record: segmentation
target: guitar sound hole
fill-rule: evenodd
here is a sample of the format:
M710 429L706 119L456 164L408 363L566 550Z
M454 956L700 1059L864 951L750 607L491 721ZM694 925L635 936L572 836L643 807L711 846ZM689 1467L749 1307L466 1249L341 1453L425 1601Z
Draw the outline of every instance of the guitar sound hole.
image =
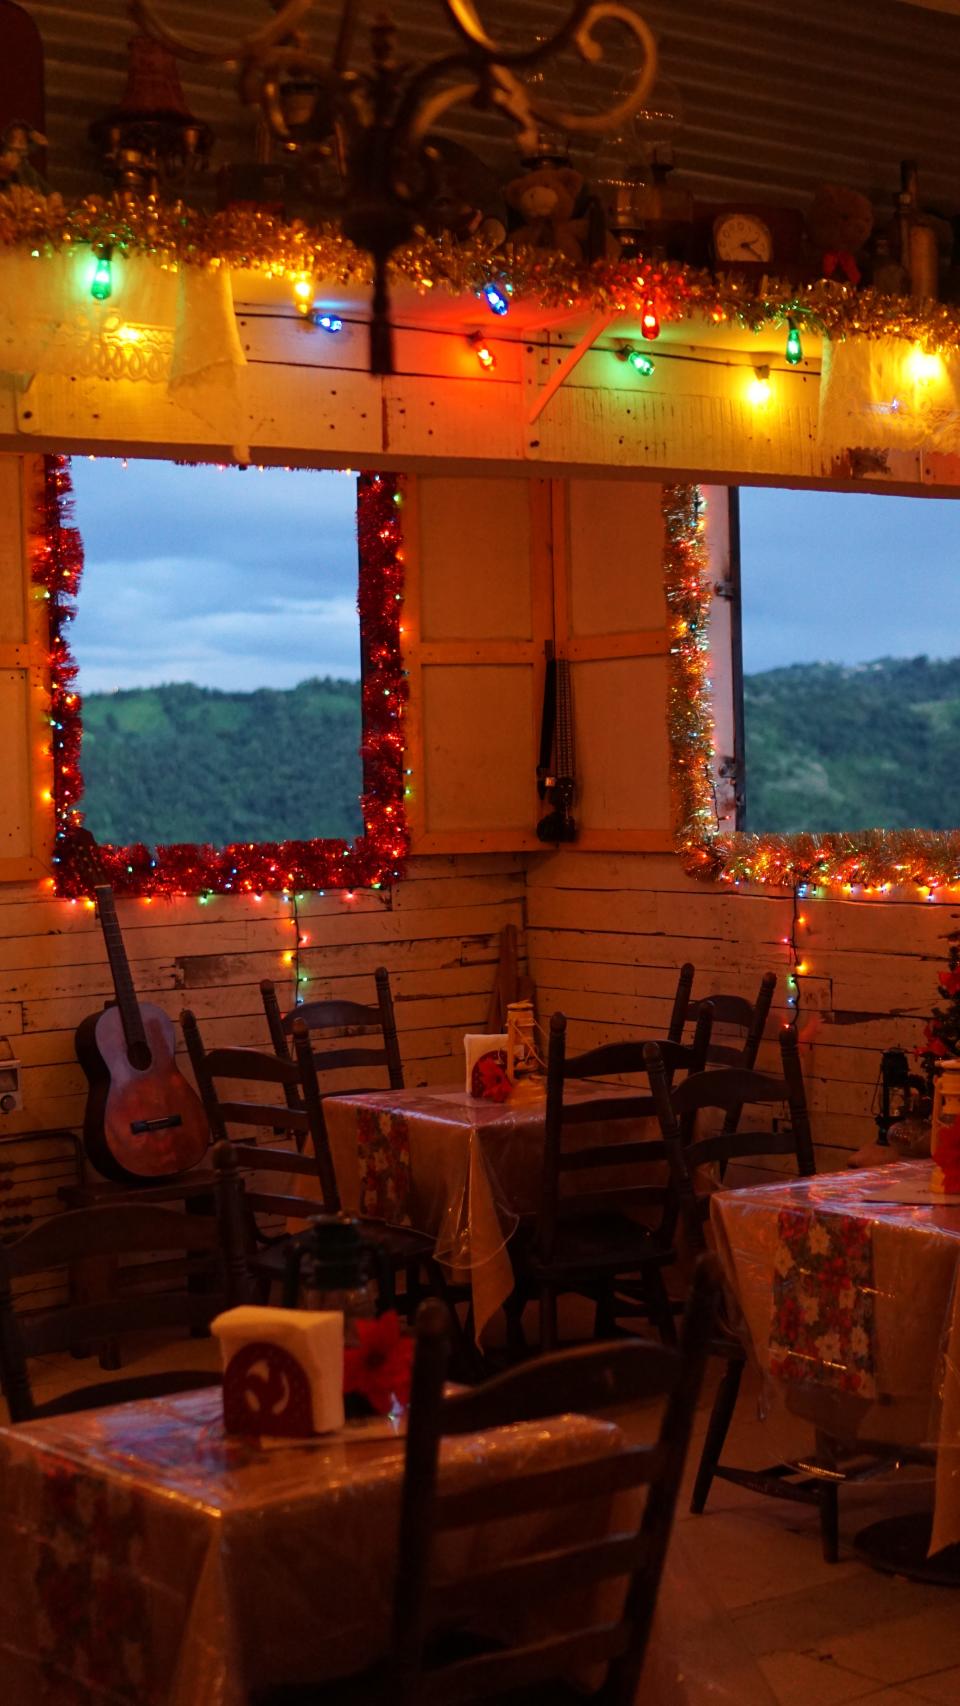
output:
M137 1041L128 1050L128 1058L132 1066L139 1071L145 1071L152 1063L152 1054L146 1041Z

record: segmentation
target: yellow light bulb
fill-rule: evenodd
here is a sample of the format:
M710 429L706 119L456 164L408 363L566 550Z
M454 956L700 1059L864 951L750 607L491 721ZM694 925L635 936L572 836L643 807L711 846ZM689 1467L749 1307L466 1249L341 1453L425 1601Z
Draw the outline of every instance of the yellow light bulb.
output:
M908 367L911 378L918 383L928 382L940 376L942 371L942 362L939 355L928 353L916 345L911 351L907 359Z
M771 395L771 385L768 368L757 368L747 386L747 398L754 407L763 407L769 402Z

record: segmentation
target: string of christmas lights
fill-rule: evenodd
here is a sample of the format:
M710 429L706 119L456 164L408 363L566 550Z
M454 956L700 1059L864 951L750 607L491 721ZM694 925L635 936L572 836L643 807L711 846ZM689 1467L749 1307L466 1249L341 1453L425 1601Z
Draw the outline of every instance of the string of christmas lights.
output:
M589 267L577 266L561 254L527 247L501 248L479 237L460 244L447 237L423 237L396 251L390 267L394 282L410 284L424 296L433 290L484 297L495 313L504 313L513 297L541 307L639 314L644 337L656 338L663 325L695 316L756 331L770 324L786 331L788 362L802 359L801 331L836 338L894 336L910 340L929 353L960 346L960 305L895 297L830 278L799 284L771 276L759 282L674 263L638 259L601 261ZM306 288L309 308L320 281L332 287L371 282L371 257L351 245L334 225L312 228L254 208L207 213L181 205L126 205L92 195L71 206L19 186L0 197L0 246L24 248L39 259L79 245L90 247L98 272L114 258L133 253L154 256L165 269L187 265L249 269L290 280L294 289Z
M401 616L404 594L403 483L399 476L365 472L358 479L359 609L363 663L362 810L364 833L353 842L320 840L236 844L221 848L195 844L100 846L98 852L103 878L118 895L198 895L202 900L219 893L375 888L402 874L408 842L405 808L404 713L409 691L401 653ZM78 530L69 525L71 492L68 458L46 456L33 545L32 580L38 595L48 601L51 750L57 893L75 898L89 891L89 859L84 850L81 772L82 706L74 685L77 669L64 629L73 617L84 563ZM301 934L296 916L298 987ZM323 753L309 755L311 761L322 765Z

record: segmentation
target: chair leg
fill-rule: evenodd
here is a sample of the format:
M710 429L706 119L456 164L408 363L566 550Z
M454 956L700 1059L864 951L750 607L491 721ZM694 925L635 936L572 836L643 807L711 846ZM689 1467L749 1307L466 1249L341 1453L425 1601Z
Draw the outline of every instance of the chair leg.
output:
M838 1483L827 1482L823 1485L818 1502L819 1506L822 1550L824 1561L832 1564L839 1561L839 1512Z
M557 1313L557 1295L551 1286L545 1284L540 1290L540 1326L541 1348L544 1352L556 1350L558 1336Z
M720 1458L738 1397L745 1362L737 1358L729 1361L718 1387L713 1404L694 1486L690 1509L695 1514L702 1514Z
M616 1319L614 1285L612 1281L608 1283L602 1283L597 1295L595 1310L594 1337L597 1341L610 1340L616 1337Z
M523 1325L523 1317L526 1299L519 1287L515 1286L514 1290L503 1304L506 1326L506 1341L508 1352L511 1358L521 1360L526 1356L528 1347Z
M644 1299L652 1324L656 1327L664 1344L677 1345L677 1336L675 1318L663 1277L662 1271L657 1267L643 1271L641 1277Z
M404 1291L403 1312L410 1324L414 1322L418 1308L423 1296L423 1289L421 1283L421 1272L419 1263L408 1263L404 1270Z

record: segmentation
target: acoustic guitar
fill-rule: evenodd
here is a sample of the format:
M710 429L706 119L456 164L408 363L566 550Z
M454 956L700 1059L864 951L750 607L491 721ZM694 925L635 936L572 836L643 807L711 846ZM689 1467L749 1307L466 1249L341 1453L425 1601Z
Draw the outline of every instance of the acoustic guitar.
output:
M157 1006L137 999L119 924L112 888L102 885L95 888L99 917L110 965L116 1002L83 1020L75 1033L75 1050L89 1084L83 1130L84 1144L91 1163L104 1177L129 1182L154 1180L183 1172L201 1162L210 1142L209 1124L200 1100L175 1063L175 1031L169 1016Z

